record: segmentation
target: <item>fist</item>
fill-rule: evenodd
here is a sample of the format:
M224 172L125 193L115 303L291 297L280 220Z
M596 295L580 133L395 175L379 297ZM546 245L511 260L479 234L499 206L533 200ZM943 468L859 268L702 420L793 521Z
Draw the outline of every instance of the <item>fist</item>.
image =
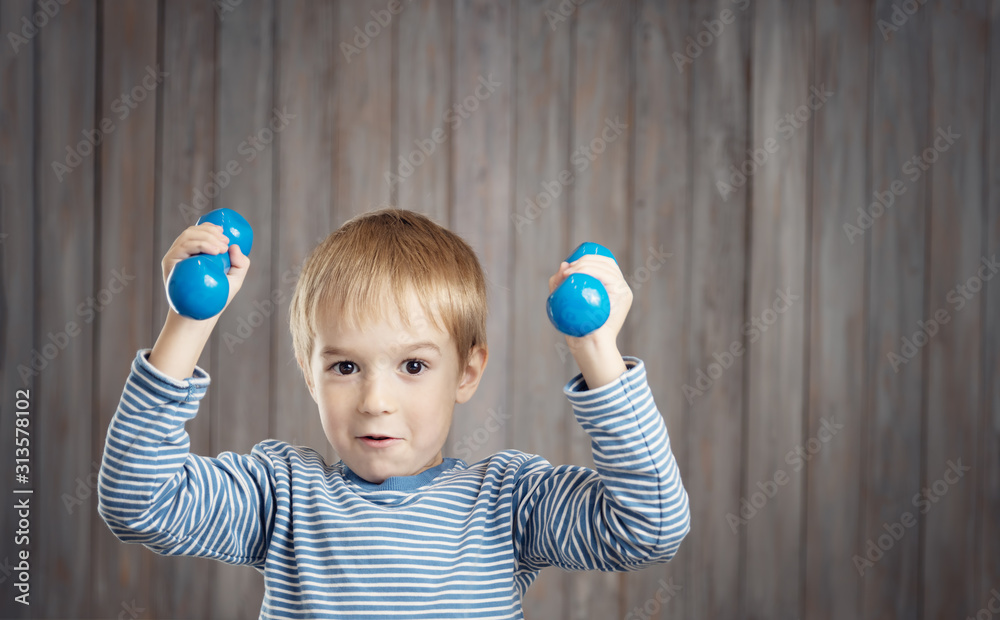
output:
M583 336L577 337L566 335L567 343L572 350L581 343L586 342L597 344L614 344L631 306L633 295L618 265L614 259L604 255L587 254L572 262L562 261L558 270L549 280L549 290L550 294L570 276L575 273L586 274L599 280L606 290L610 301L610 313L606 322L601 327Z
M180 262L203 253L210 256L225 254L224 262L229 262L229 269L226 275L228 283L228 295L223 308L227 307L242 285L250 264L250 259L243 254L238 243L230 244L230 240L223 232L223 227L213 223L207 222L185 229L176 239L165 255L161 263L165 285L169 286L171 274Z

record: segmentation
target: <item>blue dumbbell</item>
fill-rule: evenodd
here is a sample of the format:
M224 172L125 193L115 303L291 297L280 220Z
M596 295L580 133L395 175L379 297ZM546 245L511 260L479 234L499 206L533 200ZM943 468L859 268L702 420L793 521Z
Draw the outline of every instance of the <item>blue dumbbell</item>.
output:
M567 277L547 299L547 313L552 324L562 333L576 337L581 337L601 327L607 320L610 314L610 302L608 294L602 283L595 277L581 273L574 273ZM616 260L612 252L600 244L585 241L566 260L571 263L583 256L590 254L606 256Z
M221 313L229 297L229 284L226 275L231 267L228 251L217 255L201 254L190 257L176 264L167 280L167 295L170 306L180 315L198 320L206 319ZM197 224L208 222L221 226L230 243L236 243L244 255L250 255L254 232L244 217L231 209L221 208L207 213L197 220Z

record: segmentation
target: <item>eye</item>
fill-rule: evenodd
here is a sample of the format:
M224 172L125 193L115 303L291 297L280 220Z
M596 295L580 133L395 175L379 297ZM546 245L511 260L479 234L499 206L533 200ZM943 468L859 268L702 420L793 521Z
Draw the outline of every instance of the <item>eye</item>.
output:
M413 375L413 376L421 374L426 367L426 364L422 361L413 359L415 360L406 360L403 365L403 370L409 375Z
M341 361L335 363L329 368L335 372L336 374L347 375L355 373L357 370L357 366L354 362L348 361Z

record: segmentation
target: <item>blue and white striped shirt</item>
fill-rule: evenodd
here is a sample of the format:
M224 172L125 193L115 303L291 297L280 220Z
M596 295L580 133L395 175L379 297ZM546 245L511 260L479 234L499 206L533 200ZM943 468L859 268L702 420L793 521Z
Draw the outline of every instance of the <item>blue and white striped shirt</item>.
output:
M173 380L149 364L145 349L137 354L118 409L110 424L99 479L99 512L120 541L141 543L159 554L199 556L254 567L264 575L265 591L260 618L522 618L521 597L543 567L556 566L571 570L632 570L672 559L691 524L687 498L670 445L667 431L647 385L643 362L625 357L629 370L609 385L588 391L580 374L563 388L578 421L592 438L596 471L578 466L553 466L541 457L508 450L471 465L455 458L415 476L390 478L378 486L361 479L341 462L329 466L315 450L274 440L259 442L248 455L225 452L213 459L192 454L184 423L195 416L210 379L199 367L187 381Z

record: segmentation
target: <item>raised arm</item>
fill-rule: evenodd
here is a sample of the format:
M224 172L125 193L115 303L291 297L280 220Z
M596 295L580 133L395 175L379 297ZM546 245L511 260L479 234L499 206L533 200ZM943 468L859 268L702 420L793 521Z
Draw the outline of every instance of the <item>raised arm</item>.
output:
M630 570L671 560L691 526L688 500L669 442L668 433L647 386L643 362L628 357L629 370L612 382L593 390L577 391L586 385L580 376L565 389L578 421L593 440L593 456L597 471L575 466L554 467L539 457L525 464L516 482L514 497L514 546L521 569L534 570L551 565L570 570Z
M214 459L189 454L190 441L183 424L194 417L210 381L207 375L195 365L220 315L200 321L182 317L171 308L152 351L140 351L134 361L119 405L109 427L98 483L99 513L122 541L143 543L158 553L210 557L228 562L254 564L262 562L273 522L274 504L273 475L267 458L258 451L249 456L225 453ZM220 225L205 223L184 229L166 253L162 262L164 283L179 262L199 253L213 255L228 251L231 267L227 275L229 288L227 306L241 286L251 262L234 242L231 246Z
M226 452L213 459L190 454L190 440L183 424L194 417L210 381L202 370L196 367L191 378L181 382L166 375L148 363L147 351L140 351L135 359L118 408L110 424L98 480L98 512L118 538L124 542L140 543L163 555L189 555L212 558L229 563L262 566L274 524L275 502L275 475L269 458L256 449L248 456Z
M585 273L600 280L608 294L611 312L601 327L580 337L566 336L567 344L582 373L564 388L577 420L591 437L596 471L570 466L554 468L540 458L526 463L515 487L515 544L521 566L530 571L550 564L569 569L627 570L671 559L690 527L688 500L671 449L666 427L653 401L642 362L634 358L624 359L615 344L632 302L632 294L615 260L605 255L585 255L571 263L563 262L549 281L550 293L573 273Z

